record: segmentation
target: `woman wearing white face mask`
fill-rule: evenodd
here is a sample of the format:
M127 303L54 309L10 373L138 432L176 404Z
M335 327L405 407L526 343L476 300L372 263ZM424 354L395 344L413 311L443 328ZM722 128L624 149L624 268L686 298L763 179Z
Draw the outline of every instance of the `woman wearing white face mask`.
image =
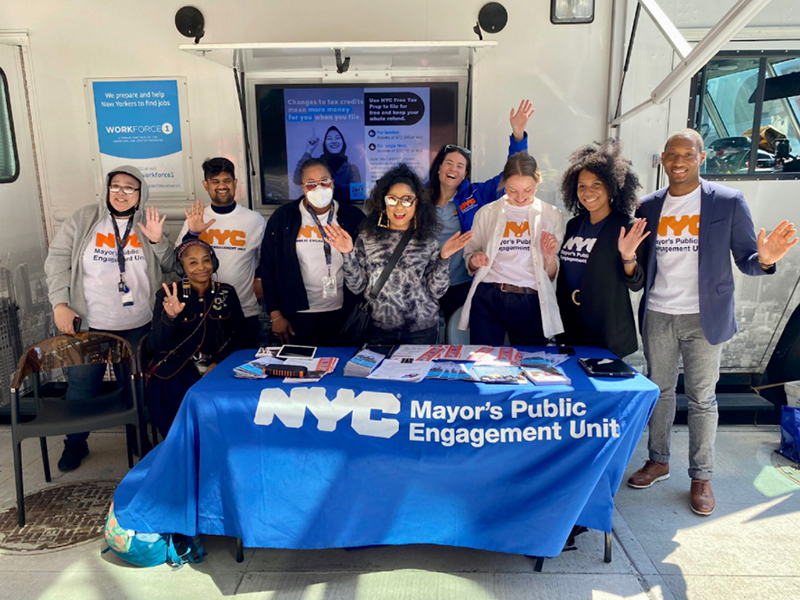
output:
M262 245L261 264L264 301L272 323L272 329L281 343L320 346L335 346L340 344L339 335L345 318L357 299L343 284L342 259L341 253L328 244L324 236L323 225L338 224L356 238L359 225L364 216L359 208L333 200L334 181L326 164L322 160L310 159L301 166L300 174L304 196L277 209L268 221Z

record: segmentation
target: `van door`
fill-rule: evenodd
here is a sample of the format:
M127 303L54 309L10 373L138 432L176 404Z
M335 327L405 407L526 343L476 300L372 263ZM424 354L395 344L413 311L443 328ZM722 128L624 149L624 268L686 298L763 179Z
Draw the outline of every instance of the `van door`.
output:
M33 148L30 116L24 83L20 46L0 44L0 405L8 401L10 380L23 349L52 335L53 327L52 311L47 298L44 269L47 248Z

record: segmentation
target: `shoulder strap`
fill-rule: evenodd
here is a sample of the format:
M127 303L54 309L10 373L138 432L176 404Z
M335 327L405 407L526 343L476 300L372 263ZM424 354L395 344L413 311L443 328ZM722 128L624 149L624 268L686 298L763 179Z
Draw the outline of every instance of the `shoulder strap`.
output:
M415 231L414 229L409 228L403 236L394 251L387 264L384 268L380 276L368 294L369 298L376 299L380 292L400 258L404 250L408 244Z

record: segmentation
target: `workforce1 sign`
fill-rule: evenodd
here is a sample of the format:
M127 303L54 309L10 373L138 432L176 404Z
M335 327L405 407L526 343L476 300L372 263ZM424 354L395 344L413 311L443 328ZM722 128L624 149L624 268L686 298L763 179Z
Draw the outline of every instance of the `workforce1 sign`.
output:
M177 79L167 80L106 81L92 81L98 140L102 169L105 174L124 163L137 167L143 174L151 192L181 193L185 191L180 112Z

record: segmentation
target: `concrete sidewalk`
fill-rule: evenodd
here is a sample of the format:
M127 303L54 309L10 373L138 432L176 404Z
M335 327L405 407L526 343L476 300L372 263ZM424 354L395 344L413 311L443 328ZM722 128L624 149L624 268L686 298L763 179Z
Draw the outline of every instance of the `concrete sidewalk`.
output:
M577 537L577 549L545 561L543 573L533 573L533 561L522 556L437 546L380 547L349 551L246 550L244 563L235 563L233 541L226 538L204 538L209 555L203 564L187 566L174 572L167 566L148 569L130 567L111 554L99 554L105 544L99 539L60 551L33 553L0 551L0 596L3 600L54 599L58 600L219 598L331 600L492 599L551 598L556 599L659 598L786 600L800 597L800 564L797 539L800 526L800 470L774 453L780 434L775 426L720 428L714 488L717 499L717 512L706 518L692 514L688 502L689 479L686 474L688 437L685 427L674 428L672 477L648 490L620 489L614 519L613 563L603 564L603 534L592 531ZM53 485L89 479L120 479L127 470L122 432L103 432L90 437L91 454L78 471L62 475L55 466L61 452L61 440L50 439ZM10 428L0 426L0 511L15 506ZM45 487L37 441L28 439L23 445L26 495ZM638 469L647 457L643 438L627 471Z

